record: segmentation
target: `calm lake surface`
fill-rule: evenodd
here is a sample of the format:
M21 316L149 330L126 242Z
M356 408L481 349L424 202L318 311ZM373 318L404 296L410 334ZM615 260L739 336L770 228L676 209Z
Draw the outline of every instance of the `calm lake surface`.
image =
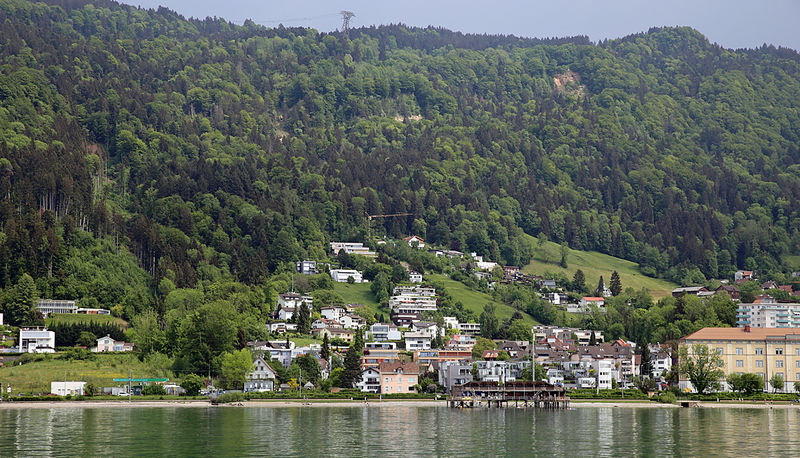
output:
M583 407L569 411L543 411L504 409L480 410L459 410L442 407L372 407L292 407L224 408L202 407L0 409L0 456L255 456L364 456L559 456L800 456L800 409L686 409Z

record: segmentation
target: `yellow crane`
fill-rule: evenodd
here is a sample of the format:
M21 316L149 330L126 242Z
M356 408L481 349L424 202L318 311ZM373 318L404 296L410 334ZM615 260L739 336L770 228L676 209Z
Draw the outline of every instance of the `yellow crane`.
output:
M368 240L371 239L371 221L376 218L384 218L400 216L409 216L414 214L407 212L405 213L382 214L376 215L372 215L366 214L367 219L368 231Z

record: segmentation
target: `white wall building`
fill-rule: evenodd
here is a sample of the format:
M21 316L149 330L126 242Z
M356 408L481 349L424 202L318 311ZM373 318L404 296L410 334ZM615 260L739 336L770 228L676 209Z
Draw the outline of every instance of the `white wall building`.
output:
M329 272L334 282L347 283L348 279L352 277L355 283L362 283L363 281L362 273L356 270L348 269L334 269Z
M422 283L423 279L423 277L421 273L415 271L411 271L410 273L409 271L409 281L412 283Z
M747 303L745 304L740 304L737 309L737 327L743 327L748 326L762 328L791 328L800 327L800 304L796 303Z
M330 242L331 252L336 256L340 250L344 250L348 254L356 254L369 257L375 257L376 253L371 251L360 242Z
M84 395L87 382L79 381L53 381L51 384L51 394L59 396L65 396L70 395L77 396Z
M22 353L55 353L55 331L49 331L45 328L40 329L38 328L31 329L25 328L20 328L20 338L19 351Z
M306 275L312 275L317 273L317 261L300 261L296 262L296 272Z
M592 361L592 368L595 373L593 374L597 381L599 389L612 389L612 371L614 362L612 360L602 359Z
M424 287L420 286L396 286L393 291L394 295L389 299L389 307L396 313L408 313L428 311L435 311L437 308L437 298L435 288Z
M390 324L374 323L366 333L366 339L377 342L394 341L398 341L402 339L402 334L395 325Z
M428 350L431 349L431 336L426 332L413 332L409 331L404 333L403 337L405 341L406 349L408 351Z
M326 319L338 321L347 313L347 309L342 306L330 306L326 307L321 307L321 316Z
M75 300L65 300L43 299L37 300L37 308L46 319L51 313L64 314L71 314L76 313L78 308Z

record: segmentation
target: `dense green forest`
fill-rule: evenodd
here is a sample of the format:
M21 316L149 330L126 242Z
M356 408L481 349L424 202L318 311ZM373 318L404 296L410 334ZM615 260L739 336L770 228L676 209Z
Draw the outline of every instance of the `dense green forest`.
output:
M690 28L663 28L596 44L583 37L547 40L469 35L438 29L394 25L350 30L349 36L306 29L232 24L222 19L188 20L169 9L147 10L103 0L54 0L42 3L0 0L0 289L13 288L25 272L32 276L40 296L78 298L90 305L114 308L129 321L145 311L144 324L182 315L184 327L201 326L196 313L217 314L233 336L224 348L258 333L238 315L265 315L298 259L326 259L330 240L366 240L368 214L407 213L411 216L373 220L371 234L398 237L416 233L432 244L478 253L507 264L525 265L532 255L525 233L583 250L595 250L639 263L641 272L685 284L730 276L736 268L758 269L765 277L779 278L794 268L785 259L800 252L800 55L792 50L767 46L753 50L724 50Z

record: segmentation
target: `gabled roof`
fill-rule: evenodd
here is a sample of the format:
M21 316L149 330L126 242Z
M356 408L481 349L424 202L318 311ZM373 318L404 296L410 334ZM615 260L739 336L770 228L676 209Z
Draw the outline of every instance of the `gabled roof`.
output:
M388 373L397 373L399 369L405 374L419 374L419 366L415 363L389 362L382 362L379 366L379 370L381 374Z

